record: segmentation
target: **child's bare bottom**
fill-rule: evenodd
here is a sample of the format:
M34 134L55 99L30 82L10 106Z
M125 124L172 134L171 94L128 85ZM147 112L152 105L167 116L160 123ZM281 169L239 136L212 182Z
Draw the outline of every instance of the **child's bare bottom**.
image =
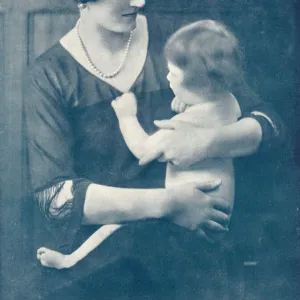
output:
M105 225L101 227L91 236L76 250L72 253L68 255L65 255L59 252L43 247L39 248L37 251L37 259L40 260L41 264L46 267L54 268L59 269L70 268L77 264L81 260L97 247L108 237L123 225L111 224L109 225Z

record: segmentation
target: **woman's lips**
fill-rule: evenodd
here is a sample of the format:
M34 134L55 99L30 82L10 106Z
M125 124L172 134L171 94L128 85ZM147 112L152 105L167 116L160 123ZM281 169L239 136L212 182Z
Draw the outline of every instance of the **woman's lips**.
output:
M137 15L137 12L134 12L130 13L122 14L122 16L127 17L132 17Z

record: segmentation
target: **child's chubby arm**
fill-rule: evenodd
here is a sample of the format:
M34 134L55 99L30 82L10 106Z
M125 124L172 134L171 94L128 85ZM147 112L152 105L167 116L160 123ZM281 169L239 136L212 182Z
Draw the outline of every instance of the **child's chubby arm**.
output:
M119 122L119 126L124 139L127 145L130 150L138 159L141 158L144 153L145 146L149 136L148 135L141 126L137 118L137 104L135 94L131 93L125 93L121 96L115 99L111 104L115 112Z
M139 159L146 153L148 148L149 150L163 139L165 134L166 134L171 130L160 130L151 136L146 133L138 121L136 114L137 114L137 105L135 95L132 93L126 93L112 101L112 106L117 116L119 123L120 129L122 133L124 139L128 147L135 157Z

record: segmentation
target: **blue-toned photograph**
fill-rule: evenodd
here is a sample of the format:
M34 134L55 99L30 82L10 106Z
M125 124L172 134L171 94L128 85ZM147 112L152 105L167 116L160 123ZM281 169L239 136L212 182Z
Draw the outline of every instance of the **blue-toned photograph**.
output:
M300 168L299 41L300 23L296 16L300 6L296 1L152 0L7 0L0 3L0 88L1 92L0 127L0 262L0 299L7 300L293 300L300 298Z

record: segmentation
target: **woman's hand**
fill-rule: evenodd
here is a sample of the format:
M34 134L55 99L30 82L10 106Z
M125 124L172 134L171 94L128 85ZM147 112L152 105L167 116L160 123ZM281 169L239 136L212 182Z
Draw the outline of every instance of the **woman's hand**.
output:
M204 193L203 190L207 190L205 185L185 184L169 190L173 205L170 218L172 222L187 229L195 231L200 235L210 241L214 240L228 231L228 226L230 219L231 209L229 204L222 199L214 197ZM216 188L211 183L207 183L210 190ZM215 182L219 185L221 183Z
M140 164L145 164L159 157L165 161L170 161L181 167L186 167L194 164L208 158L232 158L250 155L258 151L262 138L262 129L258 121L252 118L243 118L242 120L226 126L215 128L202 128L182 121L174 120L155 121L156 126L169 132L163 135L163 139L155 142L153 148L147 147L147 152L141 157Z
M135 117L137 113L137 104L135 95L133 93L129 92L130 93L125 93L121 96L113 100L111 104L118 118L119 119L129 117Z
M140 164L143 165L148 163L157 158L161 161L169 161L180 167L187 167L210 157L214 157L212 150L216 134L216 129L201 128L186 122L173 120L165 120L163 121L155 121L155 123L159 128L164 129L161 134L155 134L153 139L149 138L149 144L147 147L147 152L140 158Z

